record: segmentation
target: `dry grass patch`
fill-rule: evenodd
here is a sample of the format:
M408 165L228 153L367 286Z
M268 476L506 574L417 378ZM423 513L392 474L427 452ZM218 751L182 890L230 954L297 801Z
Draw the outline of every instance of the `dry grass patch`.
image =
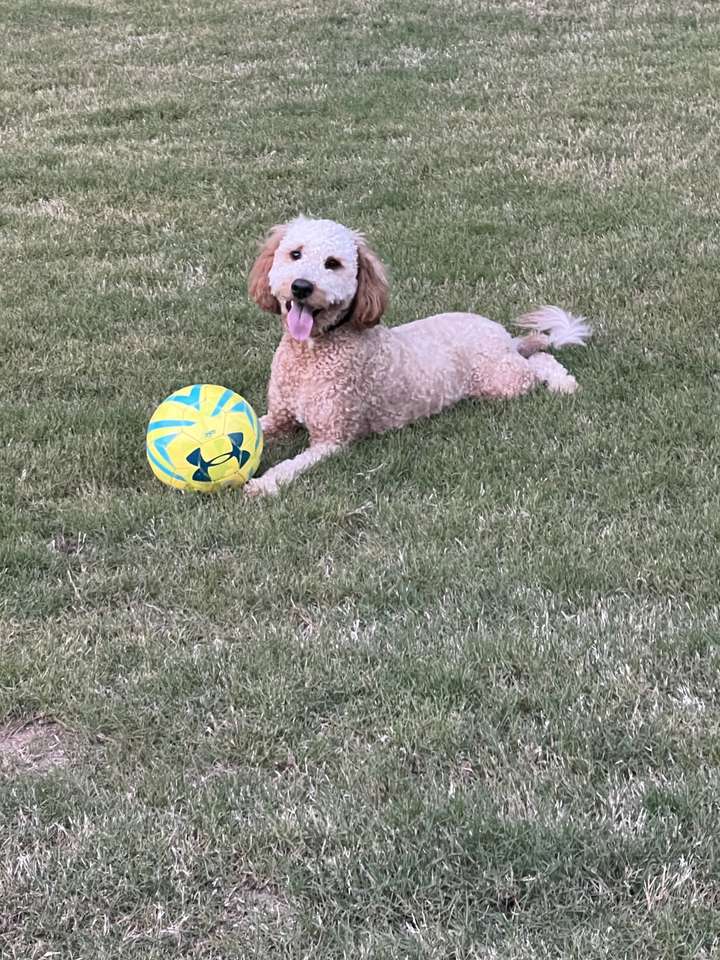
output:
M62 724L50 719L39 717L22 722L10 722L0 727L0 775L11 776L24 773L43 774L55 769L65 768L71 764L76 736Z

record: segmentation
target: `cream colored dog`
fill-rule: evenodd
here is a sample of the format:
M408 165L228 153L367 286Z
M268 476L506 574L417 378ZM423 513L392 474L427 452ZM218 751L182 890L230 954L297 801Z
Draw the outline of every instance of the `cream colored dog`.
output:
M392 429L438 412L464 398L514 398L544 382L551 391L569 393L576 389L576 381L546 348L584 344L591 333L588 324L556 307L544 307L517 320L515 324L531 332L515 338L499 324L472 313L445 313L392 328L378 325L387 305L388 287L384 269L361 235L335 222L300 218L271 230L248 278L250 295L262 309L281 315L284 333L273 360L268 393L268 411L261 421L267 442L305 426L311 439L308 450L276 465L244 487L249 495L272 494L308 468L366 434Z

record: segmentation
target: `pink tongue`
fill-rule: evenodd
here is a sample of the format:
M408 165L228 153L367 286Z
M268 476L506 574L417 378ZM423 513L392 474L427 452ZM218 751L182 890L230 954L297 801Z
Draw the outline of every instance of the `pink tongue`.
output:
M289 331L293 338L299 341L303 341L308 339L312 330L313 322L313 316L311 311L307 308L298 304L293 301L287 316L288 326Z

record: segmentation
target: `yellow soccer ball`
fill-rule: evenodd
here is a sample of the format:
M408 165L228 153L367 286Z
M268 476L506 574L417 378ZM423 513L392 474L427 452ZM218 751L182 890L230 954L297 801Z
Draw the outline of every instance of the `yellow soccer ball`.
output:
M178 390L163 401L155 411L148 425L146 439L147 457L152 471L162 482L178 489L210 492L226 486L241 486L250 479L259 465L263 446L262 429L254 410L242 396L225 387L209 384L196 384Z

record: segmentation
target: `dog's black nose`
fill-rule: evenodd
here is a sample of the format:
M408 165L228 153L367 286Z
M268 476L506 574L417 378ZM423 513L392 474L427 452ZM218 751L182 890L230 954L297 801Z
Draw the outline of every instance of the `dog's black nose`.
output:
M313 283L305 279L295 279L291 285L291 291L294 298L298 300L303 300L310 296L313 293L314 287Z

